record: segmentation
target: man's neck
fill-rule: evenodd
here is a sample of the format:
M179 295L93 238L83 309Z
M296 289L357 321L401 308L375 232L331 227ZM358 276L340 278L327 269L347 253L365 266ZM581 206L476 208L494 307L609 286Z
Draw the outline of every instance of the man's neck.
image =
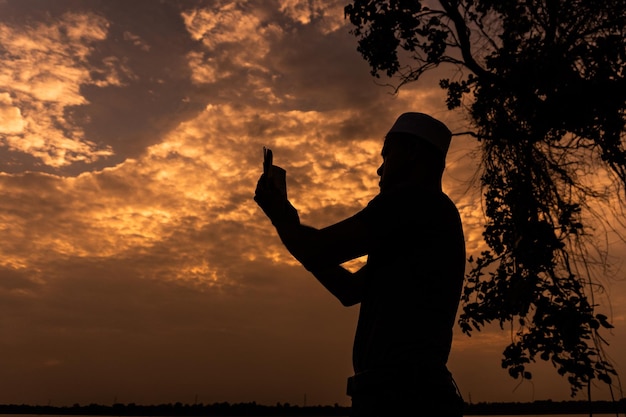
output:
M403 190L401 189L409 190L411 189L416 190L420 190L432 193L442 193L442 188L441 181L406 181L401 183L395 184L381 189L381 193L382 191Z

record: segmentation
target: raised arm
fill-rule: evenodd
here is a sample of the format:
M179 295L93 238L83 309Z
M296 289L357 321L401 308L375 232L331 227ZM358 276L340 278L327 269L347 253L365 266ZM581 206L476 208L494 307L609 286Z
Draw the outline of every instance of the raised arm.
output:
M254 199L270 219L275 227L282 242L289 251L305 268L311 272L326 289L339 299L343 305L352 305L360 302L362 295L364 268L354 273L341 266L346 261L357 258L367 253L368 237L365 229L358 218L352 217L331 226L321 229L317 229L301 224L297 211L288 200L281 196L279 192L268 185L262 175L258 183Z

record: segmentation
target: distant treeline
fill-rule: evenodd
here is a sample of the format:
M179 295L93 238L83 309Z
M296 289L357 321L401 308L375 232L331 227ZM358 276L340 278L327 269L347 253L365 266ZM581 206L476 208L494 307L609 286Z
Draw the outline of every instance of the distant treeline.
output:
M203 404L185 404L179 402L172 404L149 405L125 404L118 403L110 406L95 404L66 406L18 405L12 404L0 405L0 414L80 415L117 416L348 416L351 408L337 405L315 406L302 406L278 403L272 406L258 404L254 402L244 403L232 403L224 402L207 405ZM560 414L626 414L626 398L618 401L554 401L548 400L523 403L514 402L466 404L464 415L468 416L475 415L515 415Z
M84 405L75 404L70 407L19 405L0 405L0 414L37 414L60 415L88 415L111 416L348 416L350 407L342 407L338 405L330 406L310 406L302 407L295 405L277 403L272 406L258 404L254 402L242 403L232 403L225 402L209 404L183 404L178 402L173 404L147 405L138 405L133 403L125 404L116 403L110 406L96 404Z

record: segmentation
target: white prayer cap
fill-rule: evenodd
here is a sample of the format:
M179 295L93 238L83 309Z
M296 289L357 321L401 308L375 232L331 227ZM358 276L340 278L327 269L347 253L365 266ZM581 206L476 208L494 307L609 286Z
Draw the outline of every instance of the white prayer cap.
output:
M442 122L424 113L412 112L408 112L400 115L391 128L389 132L406 133L416 136L429 142L442 152L444 156L447 154L451 139L451 132Z

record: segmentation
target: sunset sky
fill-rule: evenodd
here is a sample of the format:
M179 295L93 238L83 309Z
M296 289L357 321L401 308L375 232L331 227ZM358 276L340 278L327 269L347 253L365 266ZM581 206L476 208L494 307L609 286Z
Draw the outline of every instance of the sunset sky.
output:
M251 198L262 167L262 146L273 148L275 164L287 169L288 193L303 222L320 228L359 211L378 191L377 170L383 137L400 112L427 112L447 123L454 133L469 129L462 111L447 111L438 81L448 73L431 74L394 95L384 79L373 79L342 12L347 0L243 0L237 1L159 0L0 0L0 371L0 404L68 404L242 402L308 404L350 404L345 392L346 378L351 375L351 349L359 306L345 308L285 251L269 222ZM500 367L502 351L511 339L510 329L492 326L467 338L457 327L449 365L466 401L570 400L568 383L547 363L533 365L534 379L521 384ZM484 221L478 181L480 152L472 136L454 136L447 161L444 188L462 212L469 256L485 248L481 236ZM609 354L620 372L626 372L626 249L616 236L600 240L612 250L603 283L608 292L595 294L599 311L609 316L616 329L605 331ZM592 390L595 399L610 399L609 391L601 385ZM418 304L427 294L415 294Z

